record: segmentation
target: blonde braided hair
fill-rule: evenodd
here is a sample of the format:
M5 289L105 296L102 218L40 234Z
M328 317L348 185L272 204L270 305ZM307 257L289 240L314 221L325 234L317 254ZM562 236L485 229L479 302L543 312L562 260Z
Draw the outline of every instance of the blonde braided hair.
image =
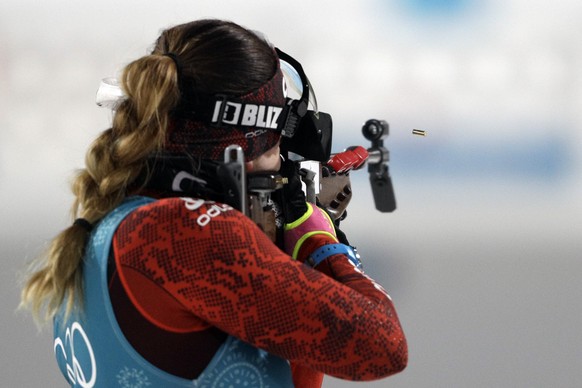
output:
M111 128L103 131L90 147L85 158L86 167L78 172L72 184L75 199L72 209L73 218L81 217L93 224L120 204L127 194L127 190L144 169L148 157L162 148L165 140L170 111L177 103L180 96L176 66L171 58L162 55L152 54L134 61L125 67L121 81L121 85L127 97L116 110ZM33 272L22 289L21 306L30 308L37 322L45 322L51 319L66 298L67 315L82 292L81 263L88 234L83 227L74 224L58 234L52 241L46 253L33 264Z

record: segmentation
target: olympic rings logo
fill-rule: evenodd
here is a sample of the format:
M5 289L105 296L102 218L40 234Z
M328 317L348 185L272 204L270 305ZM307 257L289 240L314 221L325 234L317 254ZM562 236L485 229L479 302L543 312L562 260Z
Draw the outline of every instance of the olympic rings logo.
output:
M66 329L64 344L60 337L55 338L54 345L54 353L60 352L64 358L66 365L67 374L70 382L75 385L77 384L84 388L92 388L95 384L97 376L97 370L95 356L90 342L83 328L78 322L74 322L71 327ZM90 361L90 365L81 365L76 356L75 350L86 354ZM68 354L65 348L67 345L70 349ZM89 370L84 370L83 367L90 366ZM66 356L70 353L70 359Z

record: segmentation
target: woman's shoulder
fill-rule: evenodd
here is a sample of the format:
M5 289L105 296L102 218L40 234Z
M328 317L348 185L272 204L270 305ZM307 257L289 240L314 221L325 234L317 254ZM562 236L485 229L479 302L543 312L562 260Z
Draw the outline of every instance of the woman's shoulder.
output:
M163 209L175 211L200 211L211 208L219 208L225 211L234 210L234 208L226 204L214 201L193 197L185 197L171 197L158 199L144 206L153 209Z
M116 231L115 236L119 246L127 243L160 244L164 245L176 240L187 241L189 245L194 239L199 246L202 240L214 245L216 237L231 233L245 235L244 239L248 244L248 239L254 239L263 234L253 221L231 206L222 203L189 197L174 197L154 200L137 208L123 220Z
M232 219L238 219L245 218L242 214L231 206L223 203L192 197L171 197L156 200L139 207L134 213L132 218L143 219L152 219L159 223L174 222L181 220L182 222L193 223L203 228L214 219L223 219L227 218Z

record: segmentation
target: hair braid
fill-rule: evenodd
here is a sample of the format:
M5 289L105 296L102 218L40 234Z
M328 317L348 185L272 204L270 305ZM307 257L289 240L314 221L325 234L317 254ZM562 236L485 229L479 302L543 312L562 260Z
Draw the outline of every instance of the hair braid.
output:
M166 138L169 111L176 106L180 96L175 65L171 58L160 55L149 55L130 63L124 70L121 84L128 98L118 107L113 120L112 127L102 132L88 150L85 160L86 167L78 172L72 184L72 190L75 196L72 212L74 218L80 216L93 224L120 204L127 194L128 187L133 183L145 167L147 158L162 147ZM73 225L64 230L53 239L46 254L33 264L32 274L23 288L21 305L30 307L37 321L46 321L52 318L65 298L68 314L76 299L81 300L82 284L81 264L88 233L79 225Z

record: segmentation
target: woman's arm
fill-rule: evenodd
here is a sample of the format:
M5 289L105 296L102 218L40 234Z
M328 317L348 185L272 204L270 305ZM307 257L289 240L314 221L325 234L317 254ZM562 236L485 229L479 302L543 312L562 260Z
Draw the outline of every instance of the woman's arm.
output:
M131 272L131 283L154 284L177 300L183 309L181 314L204 322L276 355L333 376L351 380L369 380L384 377L402 370L407 362L407 346L392 300L375 282L359 271L342 255L335 255L326 260L327 270L335 279L292 259L276 247L250 219L224 205L175 198L160 201L137 210L124 221L117 232L115 242L122 278ZM133 292L136 303L151 309L152 300ZM130 294L136 284L125 284ZM161 310L152 314L163 315L163 306L156 306Z

